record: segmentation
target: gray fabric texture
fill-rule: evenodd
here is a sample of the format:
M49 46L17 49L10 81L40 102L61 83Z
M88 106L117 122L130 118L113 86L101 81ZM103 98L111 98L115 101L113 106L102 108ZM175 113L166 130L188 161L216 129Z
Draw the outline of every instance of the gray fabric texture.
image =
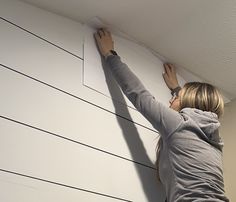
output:
M215 113L203 111L193 108L185 108L178 112L157 101L146 89L138 78L132 72L125 63L122 63L119 56L110 55L105 59L115 79L124 93L142 115L149 121L162 137L162 144L160 152L159 167L160 178L166 192L168 202L203 201L229 201L225 195L224 188L222 165L222 153L223 143L220 138L219 133L220 124Z

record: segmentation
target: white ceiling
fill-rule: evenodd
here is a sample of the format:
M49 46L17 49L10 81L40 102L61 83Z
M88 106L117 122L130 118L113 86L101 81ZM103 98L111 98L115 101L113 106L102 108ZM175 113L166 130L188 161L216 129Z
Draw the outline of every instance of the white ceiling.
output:
M185 68L196 75L213 84L220 88L229 99L236 99L236 31L236 0L177 0L179 1L168 0L96 0L21 0L47 10L70 18L78 21L84 23L97 16L107 23L117 28L155 51L166 58L177 66Z

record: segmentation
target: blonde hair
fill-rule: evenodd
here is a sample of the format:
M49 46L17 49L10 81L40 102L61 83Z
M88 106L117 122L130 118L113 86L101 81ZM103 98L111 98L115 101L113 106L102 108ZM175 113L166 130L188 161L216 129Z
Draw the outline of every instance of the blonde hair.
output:
M192 108L200 109L200 110L212 112L218 115L218 118L222 116L224 112L224 102L222 97L218 89L210 84L206 83L198 82L188 82L190 83L186 83L182 89L180 97L180 110L187 107Z

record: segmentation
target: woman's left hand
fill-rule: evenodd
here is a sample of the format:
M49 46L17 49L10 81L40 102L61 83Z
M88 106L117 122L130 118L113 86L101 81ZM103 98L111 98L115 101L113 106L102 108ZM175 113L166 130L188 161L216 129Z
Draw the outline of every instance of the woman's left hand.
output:
M114 43L112 39L111 33L108 31L104 29L99 29L94 35L99 49L100 53L104 56L108 55L110 52L110 50L114 50Z
M175 68L172 64L166 63L162 66L164 66L165 72L164 70L163 77L165 82L169 89L172 90L179 86L179 83L178 82L176 73Z

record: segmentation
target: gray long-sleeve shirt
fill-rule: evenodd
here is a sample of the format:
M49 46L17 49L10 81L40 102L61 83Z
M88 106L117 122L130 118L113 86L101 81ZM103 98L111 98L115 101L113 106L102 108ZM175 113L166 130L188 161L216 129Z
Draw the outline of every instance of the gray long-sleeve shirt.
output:
M110 68L115 79L124 93L137 109L153 126L160 134L163 140L163 144L160 151L159 168L160 178L165 188L168 202L201 201L229 201L224 193L224 187L222 167L222 150L223 144L219 135L219 128L220 124L215 113L203 111L193 108L184 108L179 112L172 110L156 100L145 88L141 82L131 71L126 64L122 63L119 56L110 55L105 59Z

